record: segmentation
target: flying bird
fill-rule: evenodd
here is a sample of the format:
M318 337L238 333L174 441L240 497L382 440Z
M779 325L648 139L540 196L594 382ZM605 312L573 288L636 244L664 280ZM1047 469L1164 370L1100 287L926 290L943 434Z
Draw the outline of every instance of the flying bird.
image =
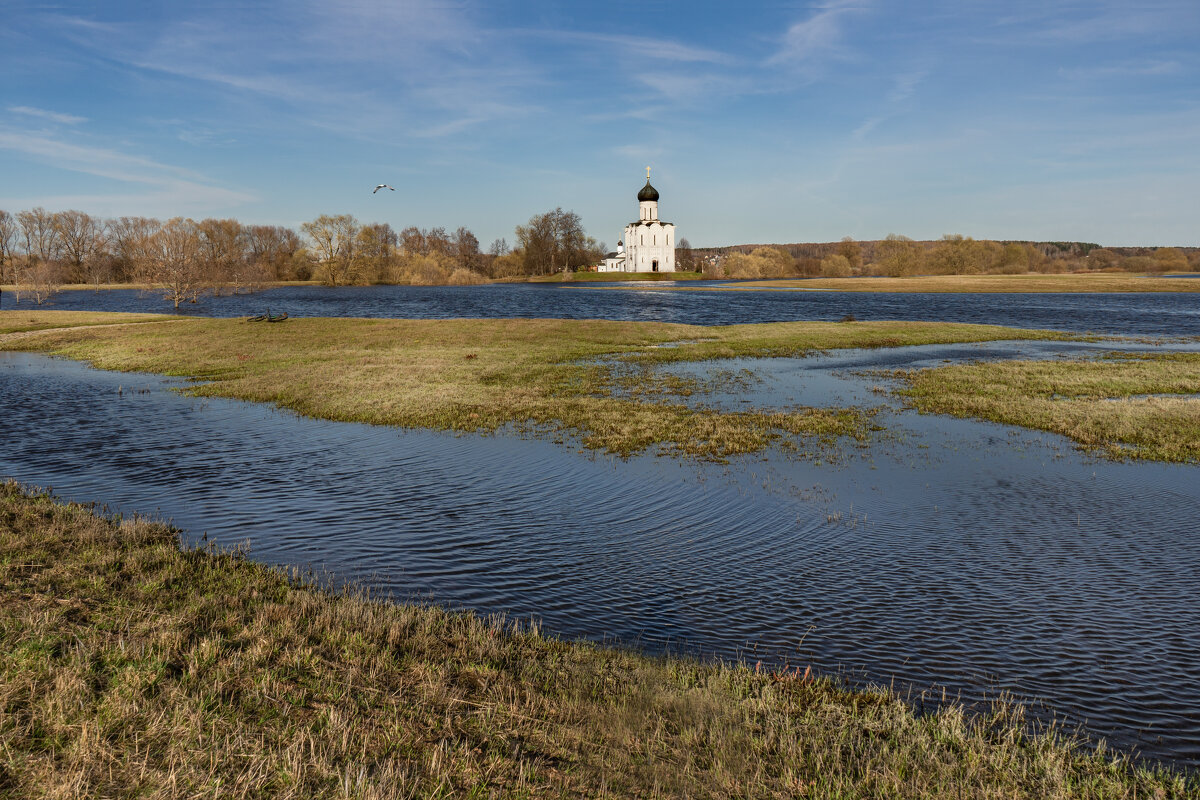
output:
M382 188L386 188L395 191L395 189L389 185L385 184L379 184L373 189L373 194L377 192Z

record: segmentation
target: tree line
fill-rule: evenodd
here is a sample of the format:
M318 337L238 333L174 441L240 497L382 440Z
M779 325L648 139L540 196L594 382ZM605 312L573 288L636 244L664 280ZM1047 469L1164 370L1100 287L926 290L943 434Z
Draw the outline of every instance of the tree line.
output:
M234 219L153 218L132 216L106 219L76 210L50 212L41 207L14 213L0 210L0 285L12 285L39 305L66 284L138 284L157 292L176 307L209 293L254 291L269 282L316 280L331 286L354 284L467 284L578 269L603 258L605 246L587 235L578 214L561 208L535 215L515 229L515 247L500 237L484 253L476 236L463 226L452 233L441 227L393 229L389 223L361 223L351 215L322 215L300 226L300 232L284 226L245 225Z
M1092 271L1122 271L1145 273L1200 271L1200 248L1153 247L1105 248L1087 242L1030 242L979 240L953 233L935 241L916 241L901 235L889 234L884 240L860 241L847 237L838 242L782 245L743 245L699 251L694 256L705 272L716 277L747 278L777 278L810 276L843 277L858 275L886 276L1048 273Z

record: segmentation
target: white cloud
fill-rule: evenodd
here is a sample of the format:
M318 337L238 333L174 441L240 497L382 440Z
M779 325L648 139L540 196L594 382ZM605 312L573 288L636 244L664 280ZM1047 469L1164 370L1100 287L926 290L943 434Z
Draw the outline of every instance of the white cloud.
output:
M823 6L813 15L790 26L784 35L781 48L766 62L771 65L790 65L809 71L819 70L827 60L842 60L849 57L850 51L843 41L842 26L843 20L848 14L865 10L866 4L857 0L835 0Z
M74 125L87 121L87 118L80 116L46 110L27 106L11 106L6 109L12 113L35 117L63 124Z
M221 208L248 202L257 198L249 193L216 185L193 171L104 147L66 142L42 132L28 132L0 129L0 149L19 153L58 168L141 187L127 194L87 195L83 194L50 198L24 199L19 204L40 204L59 207L84 204L85 200L124 198L127 204L144 208L194 209Z

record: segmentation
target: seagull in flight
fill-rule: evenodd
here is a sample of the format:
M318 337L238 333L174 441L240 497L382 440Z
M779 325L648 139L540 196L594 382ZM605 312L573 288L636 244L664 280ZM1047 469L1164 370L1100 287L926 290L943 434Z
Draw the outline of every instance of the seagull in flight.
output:
M376 193L379 189L384 188L391 189L389 190L395 191L395 189L389 185L385 184L378 184L374 189L372 193Z

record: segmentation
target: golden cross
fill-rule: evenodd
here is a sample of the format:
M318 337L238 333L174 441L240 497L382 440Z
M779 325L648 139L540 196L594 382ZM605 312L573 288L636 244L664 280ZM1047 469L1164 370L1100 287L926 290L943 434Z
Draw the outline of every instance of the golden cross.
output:
M650 177L650 170L651 170L650 166L646 166L646 175L648 181Z

